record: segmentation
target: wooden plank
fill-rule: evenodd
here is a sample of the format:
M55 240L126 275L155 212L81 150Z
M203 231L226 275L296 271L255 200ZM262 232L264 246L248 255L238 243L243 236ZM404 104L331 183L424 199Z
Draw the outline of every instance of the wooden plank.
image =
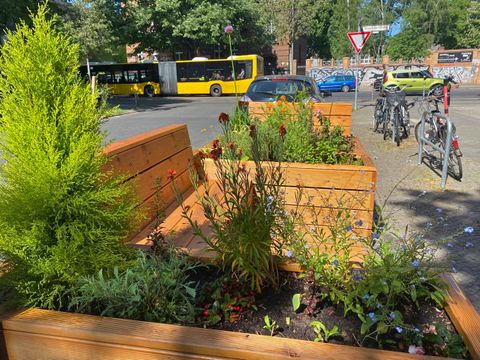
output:
M179 152L190 147L190 141L187 129L185 125L177 125L173 128L166 132L161 131L163 128L156 131L157 137L151 135L146 138L144 143L140 143L140 139L131 138L125 140L124 148L121 147L122 142L115 143L110 146L115 146L115 150L111 151L105 150L110 158L109 162L104 166L104 171L113 170L115 175L122 174L126 174L131 177L152 167ZM128 140L137 145L133 146Z
M185 129L187 128L185 124L172 124L159 128L122 140L120 140L106 146L103 151L105 155L109 157L125 151L132 148L139 146L143 144L162 137L180 130L181 129Z
M307 341L225 331L119 319L35 309L30 309L5 317L2 321L9 359L14 360L48 359L54 360L58 359L85 360L94 358L98 360L109 359L168 359L168 357L208 359L261 359L270 360L298 358L303 359L320 359L324 360L355 359L361 360L382 359L391 360L418 359L418 356L402 353L340 345L317 343ZM430 356L423 359L432 359Z
M162 188L171 182L168 178L168 169L174 169L178 175L188 171L193 164L193 154L191 148L189 147L181 151L166 159L149 169L139 174L134 178L135 184L135 190L141 200L144 201L153 195L156 191L158 187Z
M283 178L286 186L298 186L316 188L372 191L375 186L375 179L376 169L368 167L353 165L336 165L314 164L292 163L282 163L281 166L286 170ZM205 172L210 179L216 179L216 168L212 159L205 159L204 166ZM244 164L251 170L252 178L255 165L252 161L248 161ZM267 162L263 162L262 166L266 168L270 166Z
M324 207L309 207L290 205L285 205L285 209L288 211L296 211L301 217L305 224L306 225L315 225L313 224L323 225L336 224L337 214L341 211L350 213L353 228L357 228L372 229L372 224L373 212L366 210L349 210ZM361 219L363 223L360 227L353 223ZM316 223L314 220L316 217Z
M458 285L451 274L443 274L442 277L448 285L448 294L446 310L456 329L462 336L473 360L480 360L480 315Z
M323 103L315 103L314 106L314 112L318 110L320 110L320 111L323 116L342 115L347 115L351 116L353 107L352 108L352 103L329 102L325 102Z

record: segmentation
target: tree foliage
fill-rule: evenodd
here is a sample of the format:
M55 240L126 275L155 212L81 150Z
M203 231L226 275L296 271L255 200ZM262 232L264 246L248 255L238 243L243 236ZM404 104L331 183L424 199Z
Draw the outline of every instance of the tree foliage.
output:
M64 290L80 276L94 274L103 268L109 271L116 265L124 265L132 253L121 242L128 233L130 224L134 219L134 204L132 200L131 189L121 184L120 180L104 174L101 169L106 160L102 152L105 136L100 130L100 119L102 114L97 105L97 94L91 92L89 85L80 80L78 69L78 47L67 37L54 30L54 21L46 19L46 6L42 5L32 20L32 27L22 24L13 32L8 33L8 41L3 47L0 62L0 149L4 162L0 162L0 256L4 267L2 279L15 288L24 304L53 308L61 307Z

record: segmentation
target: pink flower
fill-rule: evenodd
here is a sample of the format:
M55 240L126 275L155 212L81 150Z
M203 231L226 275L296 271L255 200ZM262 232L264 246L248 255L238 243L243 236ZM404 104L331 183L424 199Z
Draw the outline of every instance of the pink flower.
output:
M228 25L224 28L224 32L228 34L232 33L234 30L234 29L232 25Z
M420 346L410 345L408 351L411 354L421 355L425 355L425 351L423 347Z

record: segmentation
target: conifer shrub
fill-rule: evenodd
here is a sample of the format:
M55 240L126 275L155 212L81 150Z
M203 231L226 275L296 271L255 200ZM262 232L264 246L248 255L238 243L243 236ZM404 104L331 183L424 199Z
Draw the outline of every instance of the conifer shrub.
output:
M91 92L90 86L81 80L78 70L78 47L68 38L55 30L54 19L49 19L45 4L32 17L31 29L24 23L8 34L8 41L3 48L0 57L0 227L0 255L4 271L1 281L14 288L21 303L25 305L59 309L67 305L63 294L79 277L95 274L100 270L112 272L115 266L125 267L133 257L133 251L122 244L136 218L134 207L135 201L131 187L122 184L122 179L101 172L106 159L102 152L105 135L99 128L103 110L97 106L97 94Z

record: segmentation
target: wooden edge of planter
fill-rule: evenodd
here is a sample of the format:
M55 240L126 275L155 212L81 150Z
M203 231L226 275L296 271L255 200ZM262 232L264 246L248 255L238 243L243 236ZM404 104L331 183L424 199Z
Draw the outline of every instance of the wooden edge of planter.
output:
M463 292L453 277L449 272L441 276L448 286L448 292L445 309L458 332L461 334L468 348L473 360L480 360L480 316L472 304Z
M7 351L7 358L27 360L41 358L68 358L73 360L100 359L112 359L123 360L136 358L147 359L172 359L176 358L199 359L289 359L293 358L330 360L345 359L370 360L391 360L418 359L417 355L389 351L284 338L200 328L121 319L37 309L33 308L11 314L2 318L2 329ZM421 357L425 359L443 359L435 357Z
M116 155L118 152L125 151L134 147L140 145L157 138L172 133L172 131L177 131L184 128L187 128L186 124L171 124L166 126L149 131L123 140L120 140L108 145L103 149L103 153L108 156Z

